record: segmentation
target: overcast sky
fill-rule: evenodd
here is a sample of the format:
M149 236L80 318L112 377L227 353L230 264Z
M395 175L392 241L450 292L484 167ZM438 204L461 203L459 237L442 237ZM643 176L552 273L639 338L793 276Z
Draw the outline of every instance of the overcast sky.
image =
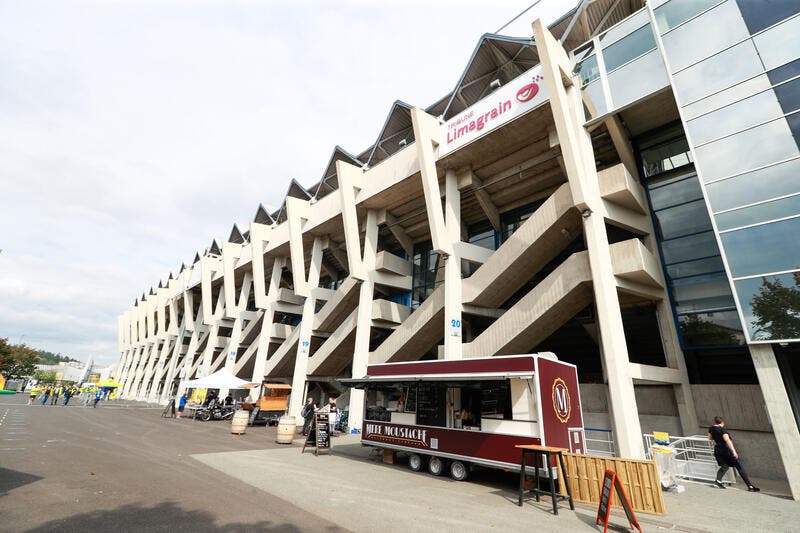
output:
M317 182L336 143L355 154L372 144L395 99L425 108L453 88L481 34L495 31L534 0L352 2L146 1L0 1L0 337L82 359L90 356L107 365L117 361L117 317L140 296L207 247L214 238L225 240L234 221L246 228L259 203L279 205L292 177L307 186ZM531 36L530 22L537 14L549 22L575 3L569 0L545 0L502 33L515 36Z

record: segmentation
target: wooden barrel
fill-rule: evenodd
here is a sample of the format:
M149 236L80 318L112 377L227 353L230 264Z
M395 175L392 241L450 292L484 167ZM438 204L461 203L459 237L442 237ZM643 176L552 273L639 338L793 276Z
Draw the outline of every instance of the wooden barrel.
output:
M235 412L231 422L231 434L243 434L246 432L246 428L248 424L250 412L242 409Z
M291 444L296 432L296 418L293 416L282 416L277 427L277 434L276 443L283 444Z

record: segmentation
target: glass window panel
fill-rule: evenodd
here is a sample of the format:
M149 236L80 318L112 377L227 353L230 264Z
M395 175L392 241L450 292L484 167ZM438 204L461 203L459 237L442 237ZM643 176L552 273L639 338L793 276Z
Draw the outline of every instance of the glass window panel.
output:
M697 159L696 164L700 170L703 180L707 182L746 170L793 157L800 153L786 119L781 118L776 120L747 130L696 148L695 152Z
M713 232L711 231L704 233L665 242L662 243L662 254L665 263L670 264L719 254L719 250Z
M660 34L682 23L706 9L719 2L719 0L673 0L662 6L655 9L655 18Z
M711 224L705 204L704 200L697 200L690 203L659 211L655 213L657 221L658 230L660 238L664 240L678 237L711 229Z
M800 217L791 219L752 227L721 234L721 239L733 277L739 277L779 271L792 270L800 268L800 241L797 237L800 233Z
M583 101L586 108L587 108L589 117L594 118L604 115L607 111L607 107L602 83L598 79L596 81L584 87L582 91Z
M775 276L767 276L736 281L735 285L748 331L752 340L787 340L800 338L800 273L796 272Z
M683 108L687 120L717 109L735 102L752 94L768 90L771 86L768 76L763 74L742 82L734 86L702 99Z
M578 74L581 80L581 86L584 87L590 82L600 77L600 70L598 64L596 55L593 55L588 58L578 63L574 69L574 72Z
M720 211L800 191L800 158L790 161L710 184L706 186L712 211Z
M729 283L726 277L722 276L717 279L700 282L687 282L677 281L673 282L673 288L672 292L677 313L711 310L735 306Z
M608 74L608 81L614 108L617 109L636 101L665 87L669 86L669 80L661 56L656 49L632 62Z
M649 24L637 30L602 50L606 70L610 72L615 69L650 50L656 47L655 40L650 25Z
M722 311L724 312L704 313L680 316L679 322L683 343L685 347L698 346L728 346L744 344L744 337L740 320L736 311Z
M768 90L687 122L687 129L694 145L702 144L726 134L746 128L762 122L782 116L784 113L774 92Z
M773 88L784 114L800 109L800 78L791 81Z
M731 0L711 9L703 14L671 32L663 36L664 47L672 70L674 72L686 67L749 36L749 32L735 3Z
M720 214L715 216L719 230L725 230L737 227L764 222L781 218L800 214L800 195L798 195L754 206ZM800 190L800 184L796 187Z
M679 278L689 276L704 274L712 272L720 272L725 270L722 261L721 256L715 256L703 259L670 265L667 268L667 272L670 278Z
M795 17L752 38L763 62L765 70L770 70L800 56L800 21L800 17ZM762 9L762 11L768 12L773 9ZM800 8L800 3L796 3L796 8Z
M623 37L633 33L635 29L639 28L645 24L649 23L649 15L646 8L639 11L633 15L625 19L618 24L611 28L601 35L599 39L601 46L607 46Z
M579 62L594 52L594 41L590 41L577 48L573 52L573 62L575 63Z
M691 177L670 183L666 185L650 188L650 196L652 208L656 210L698 199L702 199L702 191L696 175L692 175Z
M641 150L642 161L645 177L648 177L681 167L692 162L691 154L686 137L682 136L681 137L652 147Z
M752 41L748 40L673 75L679 99L681 104L688 103L732 85L740 81L763 72L761 63Z
M771 83L776 84L794 77L800 75L800 58L787 64L771 70L767 73Z
M740 9L743 17L752 35L800 11L800 4L795 0L774 0L767 3L763 0L737 0Z

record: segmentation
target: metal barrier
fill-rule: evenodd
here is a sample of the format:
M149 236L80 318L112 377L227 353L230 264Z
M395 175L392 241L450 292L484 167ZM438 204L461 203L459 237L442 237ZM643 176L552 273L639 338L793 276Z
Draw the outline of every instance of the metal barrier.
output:
M615 451L612 432L612 429L591 428L584 428L585 436L585 442L586 452L589 454L610 457L615 457Z
M669 436L669 447L675 451L674 463L676 468L674 475L684 479L712 482L716 479L716 474L719 468L713 453L714 445L713 441L709 441L706 436L700 435L685 437ZM655 442L653 434L644 434L646 455L649 460L653 457L653 446ZM722 483L736 484L734 472L731 468L722 479Z

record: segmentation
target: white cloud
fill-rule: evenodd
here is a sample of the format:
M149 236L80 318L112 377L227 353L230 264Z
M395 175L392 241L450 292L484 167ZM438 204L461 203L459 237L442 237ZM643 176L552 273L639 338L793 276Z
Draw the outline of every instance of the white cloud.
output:
M417 105L428 105L452 89L481 33L492 32L528 5L529 1L463 2L325 2L185 1L43 2L20 0L0 4L0 244L0 334L35 346L110 363L116 360L116 317L140 295L218 238L227 236L233 222L248 223L259 203L279 205L291 177L309 186L320 177L334 144L357 153L373 142L394 99ZM531 16L525 16L503 33L529 36ZM550 20L565 7L559 0L545 0L539 7Z

